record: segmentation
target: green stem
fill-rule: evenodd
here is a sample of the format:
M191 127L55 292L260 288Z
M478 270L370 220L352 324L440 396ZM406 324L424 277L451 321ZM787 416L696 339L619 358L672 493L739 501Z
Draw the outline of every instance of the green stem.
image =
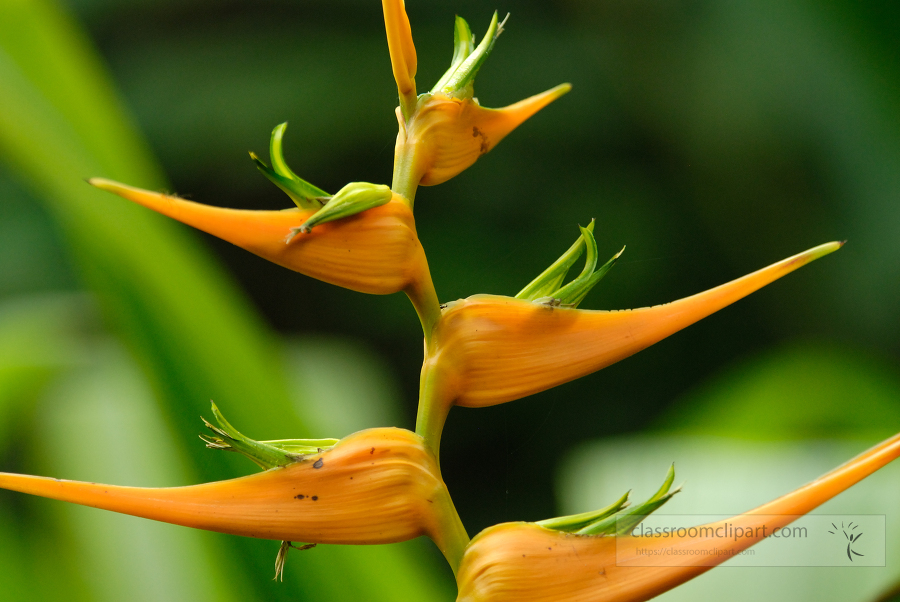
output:
M405 94L400 95L399 99L401 111L404 118L408 123L411 116L415 113L417 106L417 95L415 87L415 80L413 79L413 83L412 90Z
M441 370L438 366L439 362L427 356L421 373L419 400L415 433L422 437L427 448L433 453L439 464L440 460L440 446L442 431L452 403L452 394L448 389Z
M399 148L395 154L394 170L391 187L392 191L401 196L407 203L412 211L414 205L415 197L421 175L416 167L415 154L414 149L408 149L405 144L398 140L398 147L403 144L403 149Z
M441 308L431 276L426 264L423 275L420 282L416 282L405 291L416 311L423 329L426 349L430 346L433 331L441 317Z
M444 499L438 502L440 506L439 510L441 519L439 526L439 533L434 534L434 541L444 555L454 574L456 575L466 548L470 540L448 492Z
M416 193L420 181L424 172L419 164L419 154L417 144L408 142L408 124L412 123L417 107L415 98L411 109L404 106L401 98L401 111L397 114L399 130L395 146L394 164L391 189L406 200L412 211Z

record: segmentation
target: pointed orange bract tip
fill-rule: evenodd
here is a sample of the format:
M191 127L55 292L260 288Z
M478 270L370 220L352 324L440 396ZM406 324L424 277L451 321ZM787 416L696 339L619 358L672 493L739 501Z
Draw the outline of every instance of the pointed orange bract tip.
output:
M501 109L482 108L474 99L451 98L437 93L420 105L415 115L405 127L402 118L397 152L401 154L411 145L416 149L417 170L421 175L420 184L424 186L436 185L446 181L468 168L482 155L488 152L508 134L522 123L541 109L570 90L570 84L563 84L552 89Z
M532 523L507 523L488 528L474 538L467 548L457 576L460 602L640 602L654 597L703 573L761 540L764 534L787 525L797 516L807 513L900 456L900 435L896 435L815 481L789 494L742 515L706 526L713 530L726 524L756 534L752 537L730 538L677 538L643 538L578 535L549 530ZM671 554L659 554L652 557L664 559L659 566L647 566L648 550L671 550ZM690 559L690 566L665 566L673 558Z
M401 97L415 92L414 78L417 70L417 57L411 33L411 29L403 0L382 0L384 17L389 50L393 73Z
M306 234L295 234L294 230L303 224L314 212L291 209L280 211L260 211L229 209L200 204L165 194L148 191L100 178L92 178L89 183L227 241L279 265L317 279L360 292L375 294L385 294L414 289L429 276L426 257L417 236L412 212L405 202L396 197L386 204L343 219L319 225Z
M720 286L668 304L634 310L598 311L560 308L502 296L478 295L453 303L445 309L433 335L433 343L427 354L424 372L433 369L440 372L443 402L470 407L483 407L519 399L591 373L625 358L692 324L802 266L841 247L839 243L827 243Z
M377 544L403 541L422 535L430 535L441 548L439 525L451 503L433 456L424 447L420 438L411 432L395 428L380 428L359 432L340 441L334 448L305 458L297 463L238 479L178 488L144 488L115 486L5 473L0 473L0 487L7 489L194 528L265 539L341 544Z

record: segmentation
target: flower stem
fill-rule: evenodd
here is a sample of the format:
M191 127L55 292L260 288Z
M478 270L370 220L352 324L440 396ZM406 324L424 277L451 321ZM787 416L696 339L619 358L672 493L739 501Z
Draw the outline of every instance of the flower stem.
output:
M438 525L439 531L433 534L433 539L441 551L456 576L462 559L470 540L452 501L448 493L442 500L438 501L439 506L438 511L441 518Z
M426 262L420 280L414 283L405 291L416 311L423 329L426 350L429 347L433 330L441 316L440 304Z
M426 446L440 463L440 443L443 428L452 403L452 393L436 358L426 357L421 374L419 400L415 433L422 437Z
M413 209L416 193L421 175L418 172L415 166L415 153L404 148L401 152L400 148L395 155L394 170L391 187L392 191L401 196L407 203L411 210ZM398 147L402 144L398 139Z
M415 142L409 143L407 126L416 111L416 99L413 97L413 104L411 109L402 105L396 113L398 124L398 133L395 145L393 172L391 189L407 201L409 208L413 209L416 191L423 174L420 157L421 152L419 147Z
M399 95L399 99L401 111L404 118L408 120L415 112L417 107L417 97L414 79L412 79L412 90L407 93Z

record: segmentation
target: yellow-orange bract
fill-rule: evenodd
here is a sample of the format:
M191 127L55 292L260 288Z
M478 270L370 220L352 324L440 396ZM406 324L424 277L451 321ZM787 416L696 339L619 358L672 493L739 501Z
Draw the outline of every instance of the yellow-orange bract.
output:
M502 296L478 295L450 304L443 311L427 353L423 374L434 381L432 393L445 403L471 407L485 407L521 398L586 375L627 357L705 317L798 268L839 248L842 243L829 243L814 248L718 287L668 304L632 310L598 311L562 308Z
M393 72L398 87L398 91L401 97L411 94L415 94L415 84L414 79L417 68L417 57L411 33L410 25L403 0L382 0L387 37Z
M168 195L140 189L95 177L90 184L111 192L234 244L279 265L320 280L360 292L375 294L388 294L404 290L412 297L424 287L431 287L431 280L425 255L417 236L412 210L396 197L386 204L343 219L319 225L309 233L297 234L292 230L300 227L315 211L304 211L296 208L279 211L262 211L227 209L196 203Z
M736 539L699 537L691 539L644 538L577 535L550 530L531 523L505 523L488 528L474 538L467 548L458 572L459 602L638 602L650 599L706 571L729 558L723 551L738 552L758 542L766 531L756 528L765 525L769 533L788 524L798 515L805 514L900 456L900 435L896 435L815 481L791 493L748 512L722 522L707 525L713 529L726 523L735 528L753 529L754 536ZM648 555L638 553L637 548L671 548L675 551L691 551L695 554L676 556L681 559L690 558L691 566L671 566L671 556L660 555L660 566L647 566Z
M365 430L346 437L329 450L309 456L294 464L238 479L177 488L137 488L88 483L25 475L0 473L0 487L8 489L180 525L225 533L266 539L338 544L378 544L404 541L422 535L429 535L443 552L448 545L443 539L447 524L459 522L432 454L425 449L419 436L397 427Z
M452 98L437 93L419 104L419 108L407 124L398 110L399 131L395 151L395 163L401 163L414 152L415 159L411 171L421 185L428 186L439 184L448 180L472 165L481 155L487 153L509 133L538 111L570 90L570 85L564 84L501 109L492 109L481 107L476 100Z

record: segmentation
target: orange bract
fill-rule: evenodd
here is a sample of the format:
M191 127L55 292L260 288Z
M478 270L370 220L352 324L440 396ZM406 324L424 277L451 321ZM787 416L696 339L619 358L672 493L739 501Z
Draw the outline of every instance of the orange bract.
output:
M415 84L414 79L417 69L417 57L411 33L411 29L403 0L382 0L387 37L393 72L398 88L398 93L402 96L415 93Z
M444 311L434 333L433 343L427 352L425 372L435 370L440 397L447 403L470 407L483 407L519 399L591 373L627 357L686 327L817 258L841 248L839 242L820 246L718 287L668 304L632 310L598 311L562 308L502 296L478 295L450 304Z
M415 165L413 169L420 179L419 183L427 187L447 181L473 164L483 154L487 153L509 133L541 109L570 90L571 86L564 84L501 109L492 109L481 107L476 100L452 98L439 94L435 94L422 103L407 124L398 112L400 126L395 153L398 159L415 148Z
M900 435L896 435L815 481L789 494L741 515L709 526L714 529L726 523L735 528L754 529L755 537L742 537L738 540L698 538L680 540L674 545L672 539L578 535L549 530L532 523L508 523L490 527L475 537L467 548L458 572L459 602L640 602L654 597L687 581L729 558L723 551L739 552L762 540L759 527L766 526L770 532L788 524L798 515L805 514L900 456ZM705 555L677 556L691 558L692 566L646 566L648 557L637 552L639 548L705 551ZM630 561L642 565L628 567Z
M299 228L315 211L292 209L280 211L262 211L227 209L192 202L169 195L148 191L98 178L89 181L94 186L111 192L234 244L279 265L320 280L360 292L375 294L388 294L400 291L414 291L430 280L426 257L418 240L412 210L396 197L386 204L343 219L319 225L309 233L295 234L292 229Z
M421 438L406 430L394 428L379 428L360 432L343 439L333 448L284 467L237 479L177 488L136 488L70 481L35 476L0 473L0 487L7 489L180 525L225 533L266 539L339 544L377 544L403 541L422 535L430 535L443 550L440 525L453 509L433 456L423 446Z

